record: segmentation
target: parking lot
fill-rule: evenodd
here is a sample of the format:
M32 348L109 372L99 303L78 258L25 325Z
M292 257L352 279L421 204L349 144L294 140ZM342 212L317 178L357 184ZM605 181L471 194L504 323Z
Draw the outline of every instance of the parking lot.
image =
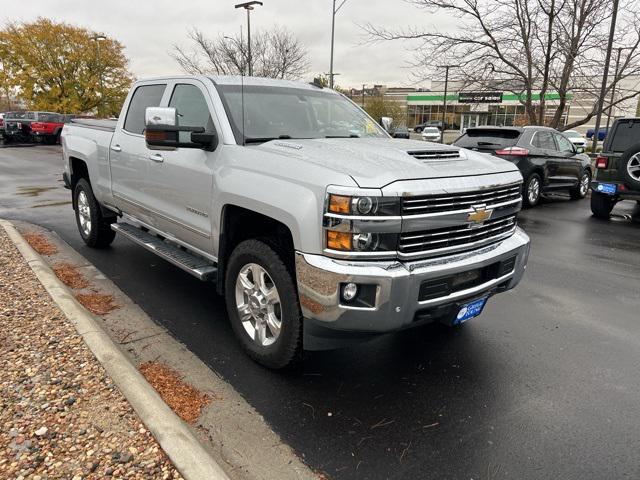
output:
M213 288L119 237L109 251L88 250L77 232L69 195L61 183L62 160L58 146L28 148L0 148L0 217L31 222L50 228L95 265L139 305L229 383L265 418L271 427L315 470L334 478L566 478L638 478L640 474L639 452L640 364L640 224L631 220L633 202L619 205L609 223L591 218L588 199L574 202L559 194L544 199L537 208L521 212L519 223L532 238L532 250L526 275L519 288L491 299L483 315L456 331L434 325L386 336L354 348L309 354L296 372L276 373L260 367L243 354L228 324L223 300L215 295Z

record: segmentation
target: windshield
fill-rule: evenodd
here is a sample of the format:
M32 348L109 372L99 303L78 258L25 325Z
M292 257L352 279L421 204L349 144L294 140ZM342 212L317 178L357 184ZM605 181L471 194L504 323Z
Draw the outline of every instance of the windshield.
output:
M438 133L439 135L439 129L435 127L429 127L423 129L423 133Z
M274 139L288 139L352 137L388 137L387 133L359 108L343 97L327 91L306 89L260 86L244 86L244 129L243 125L242 94L240 85L216 85L220 94L232 127L236 140L239 144L264 142Z

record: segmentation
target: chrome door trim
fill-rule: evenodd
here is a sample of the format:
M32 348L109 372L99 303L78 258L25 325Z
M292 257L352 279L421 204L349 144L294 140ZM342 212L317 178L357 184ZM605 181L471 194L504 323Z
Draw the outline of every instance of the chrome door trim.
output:
M113 196L125 202L147 211L153 215L160 217L165 220L169 221L185 229L210 240L211 235L203 231L190 226L183 223L175 219L150 208L132 200L127 198L120 194L114 193Z

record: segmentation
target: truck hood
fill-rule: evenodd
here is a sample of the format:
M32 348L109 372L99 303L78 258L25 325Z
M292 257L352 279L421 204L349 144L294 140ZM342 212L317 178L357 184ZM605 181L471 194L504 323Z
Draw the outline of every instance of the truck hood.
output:
M330 138L328 139L307 139L275 140L258 145L255 149L290 157L348 175L362 188L382 188L396 181L482 175L514 171L518 168L510 162L488 155L456 147L422 141L384 138Z

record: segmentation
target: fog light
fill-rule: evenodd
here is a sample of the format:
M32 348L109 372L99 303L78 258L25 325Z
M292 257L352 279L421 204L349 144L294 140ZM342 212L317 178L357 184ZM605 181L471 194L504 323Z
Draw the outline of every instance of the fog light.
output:
M342 292L342 296L345 301L349 301L353 300L356 296L358 292L358 288L357 284L353 283L347 283L343 288Z

